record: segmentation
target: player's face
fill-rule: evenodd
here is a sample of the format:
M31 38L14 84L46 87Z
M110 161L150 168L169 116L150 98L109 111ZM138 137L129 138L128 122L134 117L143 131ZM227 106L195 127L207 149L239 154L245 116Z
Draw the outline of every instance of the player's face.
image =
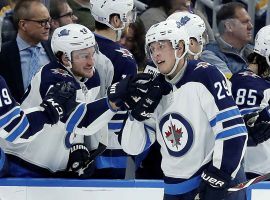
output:
M74 75L79 77L90 78L93 76L93 69L95 62L94 56L95 54L95 49L94 47L90 47L85 49L73 51L72 54L72 69L71 69Z
M175 58L175 51L172 46L171 42L167 41L159 41L151 43L149 47L149 50L153 61L158 68L161 74L167 74L171 71L176 59Z

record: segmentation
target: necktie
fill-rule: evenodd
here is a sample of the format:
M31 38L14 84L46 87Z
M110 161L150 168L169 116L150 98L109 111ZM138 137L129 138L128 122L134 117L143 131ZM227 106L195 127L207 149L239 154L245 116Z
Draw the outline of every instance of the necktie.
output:
M34 47L30 47L29 50L31 54L31 58L30 62L28 78L27 85L29 85L31 81L31 80L37 72L39 69L40 68L39 63L39 47L35 46Z

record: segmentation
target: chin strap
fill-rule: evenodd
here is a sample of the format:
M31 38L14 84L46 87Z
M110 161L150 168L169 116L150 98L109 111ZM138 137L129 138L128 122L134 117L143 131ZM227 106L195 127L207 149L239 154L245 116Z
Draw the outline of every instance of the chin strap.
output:
M196 53L192 52L189 48L188 51L188 53L193 56L194 56L194 59L197 60L200 56L202 52L203 48L203 45L200 44L200 51Z
M175 51L175 63L172 69L169 73L163 75L168 76L169 76L173 74L176 70L180 60L185 56L188 50L184 50L186 51L180 56L182 57L178 57L177 54L177 48Z

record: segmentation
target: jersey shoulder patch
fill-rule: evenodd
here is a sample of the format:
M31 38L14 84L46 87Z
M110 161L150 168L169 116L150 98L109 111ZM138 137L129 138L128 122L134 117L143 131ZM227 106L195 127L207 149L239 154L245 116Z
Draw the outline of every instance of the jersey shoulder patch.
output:
M116 49L114 50L122 54L122 57L126 57L125 58L129 57L133 59L133 54L127 49L121 47L118 49Z
M257 75L251 71L245 71L237 73L240 74L238 75L245 77L243 76L248 76L254 78L259 78L261 77Z
M72 77L66 70L59 68L54 68L56 69L51 69L51 72L54 74L58 74L63 76L64 77Z

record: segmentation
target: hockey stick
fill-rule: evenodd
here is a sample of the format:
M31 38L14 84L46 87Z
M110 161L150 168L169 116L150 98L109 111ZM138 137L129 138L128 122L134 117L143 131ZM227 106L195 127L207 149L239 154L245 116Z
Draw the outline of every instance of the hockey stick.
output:
M270 173L268 173L263 175L262 175L255 178L249 180L245 182L239 184L233 187L228 189L229 194L233 192L236 192L247 188L251 185L255 184L262 181L266 181L266 180L270 179ZM200 194L196 195L195 199L193 200L200 200L199 195Z

